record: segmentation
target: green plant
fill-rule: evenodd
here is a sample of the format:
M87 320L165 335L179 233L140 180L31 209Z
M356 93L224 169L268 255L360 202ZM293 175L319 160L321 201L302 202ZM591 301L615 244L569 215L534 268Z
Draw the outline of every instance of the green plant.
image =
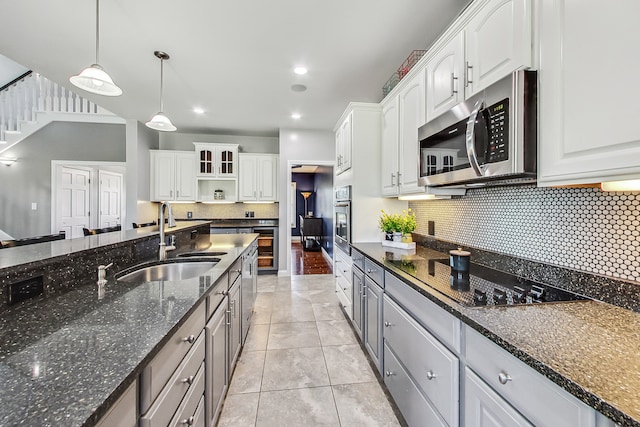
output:
M400 232L404 234L408 234L414 231L417 225L416 223L415 214L410 210L403 210L401 214L388 214L382 209L382 214L379 220L379 224L380 230L386 233L393 232Z

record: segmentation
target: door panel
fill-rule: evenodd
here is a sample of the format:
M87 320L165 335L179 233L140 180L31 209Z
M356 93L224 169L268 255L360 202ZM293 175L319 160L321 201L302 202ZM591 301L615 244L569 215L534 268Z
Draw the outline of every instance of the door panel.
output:
M121 207L122 194L123 178L122 174L104 171L99 171L99 191L100 195L99 204L99 228L110 227L121 224L122 206Z
M55 216L56 217L54 231L65 231L68 238L80 237L84 235L82 228L86 227L90 228L90 210L91 192L90 183L91 171L86 169L75 168L64 166L58 166L56 171L57 177Z

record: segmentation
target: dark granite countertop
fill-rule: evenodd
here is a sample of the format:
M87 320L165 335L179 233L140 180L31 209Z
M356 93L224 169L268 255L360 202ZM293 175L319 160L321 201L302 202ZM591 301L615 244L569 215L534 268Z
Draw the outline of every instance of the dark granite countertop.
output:
M387 252L395 251L378 243L354 243L353 247L401 278L411 287L455 316L584 402L623 426L640 426L640 313L598 301L579 301L478 308L464 307L429 285L430 276L414 277L415 272L387 259ZM438 259L447 258L448 254L418 246L415 256L427 259Z
M237 235L198 235L197 250L222 251L227 252L216 266L202 276L209 276L204 281L198 277L189 280L140 283L115 282L114 272L108 272L105 295L99 298L95 281L57 296L38 301L0 316L0 415L0 425L37 425L60 426L93 425L136 378L146 364L164 344L169 335L180 326L183 319L204 302L208 288L222 275L256 238L257 234Z

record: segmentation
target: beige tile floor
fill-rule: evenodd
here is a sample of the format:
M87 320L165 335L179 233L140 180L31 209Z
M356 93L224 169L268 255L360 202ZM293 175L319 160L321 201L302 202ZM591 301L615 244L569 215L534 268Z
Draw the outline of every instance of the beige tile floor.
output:
M335 278L331 275L307 275L289 277L259 276L255 311L246 343L235 370L219 421L217 426L368 426L400 426L398 421L347 321L340 310L335 292Z

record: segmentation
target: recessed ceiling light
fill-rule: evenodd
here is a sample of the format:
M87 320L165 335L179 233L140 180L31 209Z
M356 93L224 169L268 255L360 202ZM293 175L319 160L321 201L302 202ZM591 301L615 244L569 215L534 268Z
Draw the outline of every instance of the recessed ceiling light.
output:
M299 75L303 75L307 73L307 68L303 66L296 66L294 69L294 73Z
M296 120L301 118L301 114L299 113L292 113L291 116L291 118L296 119Z
M205 110L199 107L194 107L193 110L194 113L199 114L204 114Z
M303 92L307 90L307 88L305 85L299 84L295 84L291 86L291 89L295 92Z

